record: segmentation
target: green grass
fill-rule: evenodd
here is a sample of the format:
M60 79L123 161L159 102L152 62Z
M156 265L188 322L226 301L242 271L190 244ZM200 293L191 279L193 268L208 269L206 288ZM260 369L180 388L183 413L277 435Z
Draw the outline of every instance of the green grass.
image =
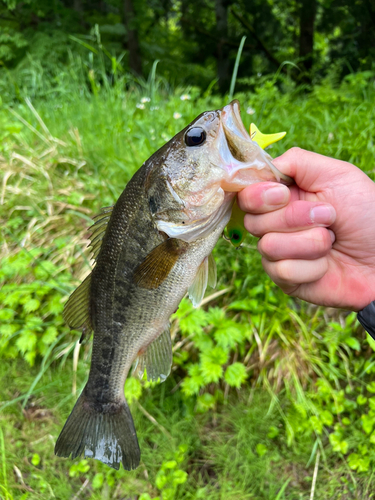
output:
M109 89L91 81L92 93L82 90L82 83L65 84L64 92L0 108L0 222L1 226L0 307L0 428L0 498L59 498L116 498L181 498L287 500L310 499L315 467L318 463L314 499L370 499L375 487L372 471L375 464L375 386L372 381L375 363L373 348L351 314L313 306L287 297L271 283L262 270L255 239L248 237L239 251L221 239L214 252L218 267L218 296L209 296L204 307L195 311L185 299L171 322L174 351L173 373L165 384L154 386L131 378L127 385L142 452L142 464L136 472L112 471L98 462L61 460L53 455L54 442L87 375L90 343L80 349L78 366L73 360L79 332L69 332L60 314L69 293L90 268L87 231L92 215L115 201L136 169L157 149L201 112L223 106L228 99L201 93L195 88L170 90L151 79L142 86L118 82ZM356 163L374 179L374 87L371 74L353 75L337 89L326 83L307 96L294 89L282 94L273 79L258 78L256 91L238 95L246 128L253 121L265 133L287 130L287 137L270 150L273 156L294 145ZM190 99L180 100L185 93Z
M137 472L113 471L97 461L59 459L53 455L54 441L75 400L72 394L72 366L52 369L42 377L41 390L32 397L23 411L19 401L7 406L2 412L0 422L5 441L6 471L2 466L2 483L9 493L9 498L30 500L56 498L63 500L73 498L88 478L88 484L81 497L95 499L132 497L147 493L153 498L160 494L156 485L158 473L163 463L174 460L180 446L184 449L179 468L187 473L187 482L178 486L176 499L244 499L275 500L279 498L293 500L309 498L316 456L311 459L312 439L300 438L291 446L287 445L284 434L285 426L278 410L273 406L269 395L260 390L253 392L249 405L249 389L244 388L238 397L233 395L221 412L195 414L193 405L175 390L177 380L172 377L166 384L147 389L139 402L131 405L142 452L142 462ZM338 459L327 449L320 466L315 495L315 499L366 498L360 496L371 481L368 477L355 486L342 460ZM37 372L36 368L30 370L21 360L2 364L0 373L3 381L0 397L1 401L10 401L27 390ZM78 388L83 384L88 368L87 362L82 362L78 370ZM290 404L283 396L280 401L284 409ZM139 404L156 422L149 420L140 409ZM276 497L288 480L285 493ZM100 486L101 475L105 479Z

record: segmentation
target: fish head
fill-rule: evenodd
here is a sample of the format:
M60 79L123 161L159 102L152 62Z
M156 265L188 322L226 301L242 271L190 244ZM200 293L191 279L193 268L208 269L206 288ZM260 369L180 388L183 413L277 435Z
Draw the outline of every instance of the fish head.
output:
M154 166L148 178L150 207L158 222L158 227L172 237L207 221L214 215L225 217L230 209L236 193L255 182L274 181L290 184L292 180L278 171L271 161L271 157L253 141L242 123L239 102L235 100L221 109L202 113L189 125L172 139L154 155ZM175 234L169 227L179 226ZM181 226L186 227L185 231L180 231ZM198 232L193 231L194 239Z

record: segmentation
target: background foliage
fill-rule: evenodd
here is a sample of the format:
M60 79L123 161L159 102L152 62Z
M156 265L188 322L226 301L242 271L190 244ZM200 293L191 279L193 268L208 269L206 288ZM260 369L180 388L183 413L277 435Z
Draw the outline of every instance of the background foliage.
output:
M34 87L42 85L44 93L62 89L61 78L71 65L73 54L82 58L80 64L91 69L99 48L103 51L98 66L113 75L130 70L133 77L146 78L155 60L159 60L158 73L176 86L194 83L204 89L211 83L223 93L227 91L237 50L242 36L246 36L239 76L240 86L254 88L254 82L248 80L252 75L273 73L281 66L281 71L289 74L295 83L311 86L328 76L335 81L341 81L348 73L373 69L375 38L375 0L358 0L354 2L346 0L151 0L53 0L3 0L0 4L0 73L11 85L16 96L26 87L30 96L30 86L40 95L42 89ZM87 50L91 51L91 60L84 60ZM284 66L285 61L293 62L294 66ZM9 100L8 91L2 97Z
M52 454L55 439L87 377L91 344L79 345L80 332L68 331L61 312L69 294L90 269L87 247L92 215L115 201L134 172L154 152L202 111L219 108L228 102L228 75L216 71L227 63L230 77L241 36L246 35L236 87L246 128L253 120L264 132L289 131L282 143L273 146L270 152L274 157L293 145L352 162L374 179L374 77L371 48L366 46L372 7L370 0L348 5L341 1L315 2L313 51L301 57L301 23L304 2L163 2L69 2L8 1L0 3L0 96L0 221L1 227L0 288L0 499L132 498L140 500L161 499L369 499L374 497L375 433L375 344L360 328L353 313L318 307L285 296L263 273L254 238L249 237L238 251L222 238L215 249L219 280L217 289L208 291L201 307L195 310L186 298L172 319L173 372L164 384L153 384L129 377L124 391L131 405L142 451L142 462L137 472L114 471L95 461L59 459ZM129 31L136 31L142 68L138 73L129 52ZM218 31L221 6L228 17L225 38ZM123 12L130 5L135 13L129 26ZM220 52L218 40L229 49Z

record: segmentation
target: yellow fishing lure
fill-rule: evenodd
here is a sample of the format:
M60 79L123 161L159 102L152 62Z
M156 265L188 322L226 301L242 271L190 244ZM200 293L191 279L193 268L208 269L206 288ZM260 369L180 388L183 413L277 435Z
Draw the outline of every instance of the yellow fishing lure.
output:
M246 235L246 230L244 226L244 217L245 213L239 208L236 200L235 202L232 211L231 219L226 227L226 236L235 247L239 247L242 243ZM264 134L252 123L250 126L250 137L255 142L263 149L285 137L286 132L282 132L273 134Z

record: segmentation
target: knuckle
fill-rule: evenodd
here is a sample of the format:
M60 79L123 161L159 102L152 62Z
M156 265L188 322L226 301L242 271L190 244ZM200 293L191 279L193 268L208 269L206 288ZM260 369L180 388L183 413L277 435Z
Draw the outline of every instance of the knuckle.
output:
M297 200L287 205L285 213L285 222L286 226L290 229L305 227L311 227L313 224L310 214L311 208L311 203L301 200Z
M246 214L244 218L244 225L247 231L251 234L256 237L262 237L263 235L262 231L260 230L259 225L257 222L256 216L254 216L250 214Z
M274 275L277 276L277 279L285 283L292 283L293 281L293 269L289 260L282 260L277 262L274 265Z
M314 253L319 254L325 253L329 249L331 248L331 239L329 234L326 228L318 227L313 230L310 240L310 244L312 249Z
M271 259L274 253L275 248L273 235L269 233L270 234L266 234L259 240L258 245L258 250L262 256L267 257L265 258Z
M261 212L264 203L262 198L262 194L264 187L260 185L262 183L256 183L247 187L239 193L237 198L239 207L244 211L257 214L257 213Z
M304 150L302 148L295 146L291 148L290 148L287 153L294 156L298 155L299 156Z

